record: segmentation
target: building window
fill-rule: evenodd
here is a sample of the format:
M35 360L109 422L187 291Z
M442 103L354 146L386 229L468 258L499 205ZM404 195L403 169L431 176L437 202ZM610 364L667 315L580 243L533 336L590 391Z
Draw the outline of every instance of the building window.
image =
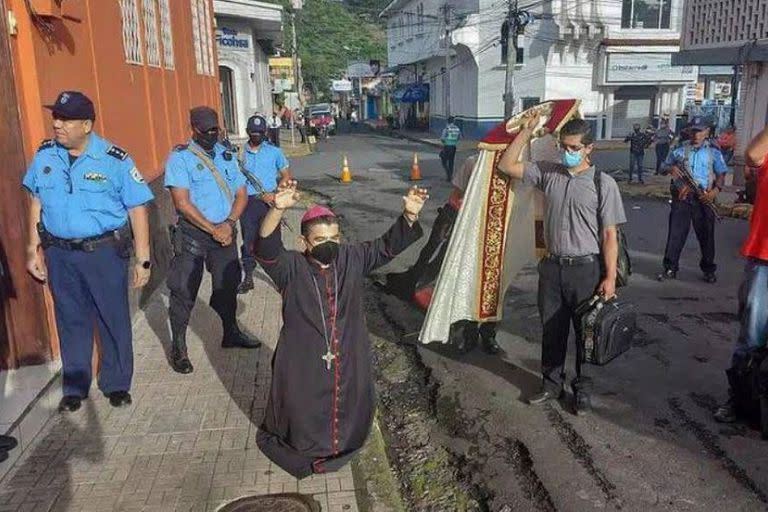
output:
M622 5L622 28L645 29L670 29L670 24L671 6L672 0L623 0Z
M214 76L213 65L212 22L211 24L210 9L208 0L191 0L193 29L193 44L195 49L197 73L212 76Z
M120 4L122 19L122 28L125 59L127 63L138 64L143 64L141 48L141 41L139 17L137 0L120 0Z
M146 45L147 64L151 66L160 67L160 53L157 23L157 7L154 0L143 0L144 30Z
M159 0L160 20L163 50L163 64L166 69L171 70L175 69L174 58L173 37L173 33L171 25L171 17L169 5L169 0Z

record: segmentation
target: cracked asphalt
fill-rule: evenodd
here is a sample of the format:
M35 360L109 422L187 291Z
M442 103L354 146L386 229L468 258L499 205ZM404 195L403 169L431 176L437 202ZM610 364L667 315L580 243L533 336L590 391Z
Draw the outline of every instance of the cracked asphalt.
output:
M586 417L572 416L568 403L555 403L539 408L527 406L523 400L538 389L540 378L540 329L535 296L537 278L534 266L525 269L513 282L506 295L505 318L500 325L498 340L505 352L496 358L477 351L461 357L448 346L418 346L419 360L429 374L434 408L428 440L448 450L462 466L455 468L461 479L473 488L481 505L489 510L580 511L598 510L661 511L755 511L768 509L768 444L753 430L743 425L721 426L712 420L712 411L725 395L725 369L738 330L736 297L744 261L737 254L749 228L746 221L726 218L717 227L718 284L704 284L698 269L698 246L692 234L684 251L678 281L662 284L655 282L666 238L668 204L663 201L624 199L628 222L626 229L635 271L629 287L620 290L620 299L634 302L640 313L640 330L631 350L606 366L587 368L594 380L594 411ZM319 145L316 153L291 165L301 186L325 195L344 220L345 236L353 240L371 239L382 233L401 209L401 197L410 184L407 179L414 152L419 153L424 186L430 189L431 199L421 219L427 231L450 193L434 148L370 134L336 136ZM395 298L377 292L377 309L368 313L397 327L391 343L414 344L424 315ZM403 269L416 259L420 243L380 272ZM338 179L342 156L347 154L355 182L341 185ZM615 155L597 155L596 162L607 161ZM457 156L457 166L468 153Z

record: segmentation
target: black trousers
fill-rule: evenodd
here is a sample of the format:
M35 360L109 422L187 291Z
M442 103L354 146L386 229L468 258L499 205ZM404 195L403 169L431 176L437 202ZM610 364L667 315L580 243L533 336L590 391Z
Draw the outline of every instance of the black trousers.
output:
M580 304L593 296L601 278L599 256L595 255L591 261L570 265L565 265L545 258L539 264L538 307L543 329L542 346L542 371L544 388L556 394L564 388L566 375L564 367L567 353L567 348L571 325L573 325L576 337L577 361L572 385L574 389L586 389L590 381L582 375L581 361L583 361L583 337L579 323L574 313Z
M440 153L440 157L442 165L446 173L446 175L449 180L452 179L453 174L454 170L454 165L456 150L456 146L444 146Z
M176 228L174 244L175 254L171 264L167 280L167 284L170 291L169 312L174 350L186 350L186 332L192 310L195 304L205 266L212 276L212 293L209 303L221 319L224 337L236 329L236 311L237 301L236 290L240 280L240 268L235 242L224 248L208 234L184 221L180 221Z
M715 214L709 207L692 197L682 200L677 199L673 196L669 219L668 236L663 263L665 270L678 271L680 255L688 237L689 231L692 224L701 249L700 269L705 273L714 273L717 269L715 262Z
M243 243L241 247L242 263L243 271L247 274L253 273L256 267L255 250L255 244L258 238L258 234L261 224L269 209L269 206L255 195L249 196L247 206L240 218L240 223L242 234ZM277 229L279 234L280 227L279 224Z
M655 174L660 174L662 165L666 159L668 155L670 148L670 144L658 144L655 146L656 158L656 163Z

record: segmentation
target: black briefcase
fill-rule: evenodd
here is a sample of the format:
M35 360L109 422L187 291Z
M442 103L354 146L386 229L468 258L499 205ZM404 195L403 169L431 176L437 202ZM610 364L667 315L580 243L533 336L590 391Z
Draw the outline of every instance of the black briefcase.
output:
M768 439L768 349L763 347L750 350L734 358L733 366L725 372L728 378L737 417L745 421L754 427L760 428L763 438Z
M576 312L582 327L584 346L584 362L599 365L606 364L630 348L637 328L637 313L633 304L615 300L605 301L599 296L595 296L580 305Z

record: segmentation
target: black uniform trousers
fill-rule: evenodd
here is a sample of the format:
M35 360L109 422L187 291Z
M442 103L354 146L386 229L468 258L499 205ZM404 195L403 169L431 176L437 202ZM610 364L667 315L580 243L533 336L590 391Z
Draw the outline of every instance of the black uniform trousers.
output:
M255 244L258 239L258 234L263 220L270 208L268 204L263 201L257 196L253 195L248 197L248 203L240 218L240 223L242 234L243 243L241 247L242 263L243 271L247 274L253 273L256 267L255 250ZM280 225L276 230L280 231Z
M223 247L208 234L182 219L176 228L174 244L175 254L170 267L167 284L170 291L169 312L174 350L186 350L186 331L191 313L196 301L205 265L212 277L212 293L209 303L221 319L224 337L237 329L236 318L237 295L236 290L240 280L240 266L235 242Z
M456 150L456 146L443 146L443 147L439 155L448 180L452 179L453 174L454 170L454 165Z
M589 259L574 260L572 264L561 263L548 258L543 259L539 264L538 306L543 329L542 346L542 371L544 388L557 395L565 387L565 365L570 328L573 324L576 337L577 360L575 376L572 381L573 389L586 389L590 381L582 376L581 362L584 358L584 345L581 327L575 312L579 305L594 295L601 279L601 267L598 254Z
M715 214L710 208L691 195L684 200L677 199L674 193L669 218L668 236L663 263L665 270L671 270L675 272L679 271L679 258L687 240L691 224L692 224L701 249L700 269L705 273L714 273L717 269L715 262Z

